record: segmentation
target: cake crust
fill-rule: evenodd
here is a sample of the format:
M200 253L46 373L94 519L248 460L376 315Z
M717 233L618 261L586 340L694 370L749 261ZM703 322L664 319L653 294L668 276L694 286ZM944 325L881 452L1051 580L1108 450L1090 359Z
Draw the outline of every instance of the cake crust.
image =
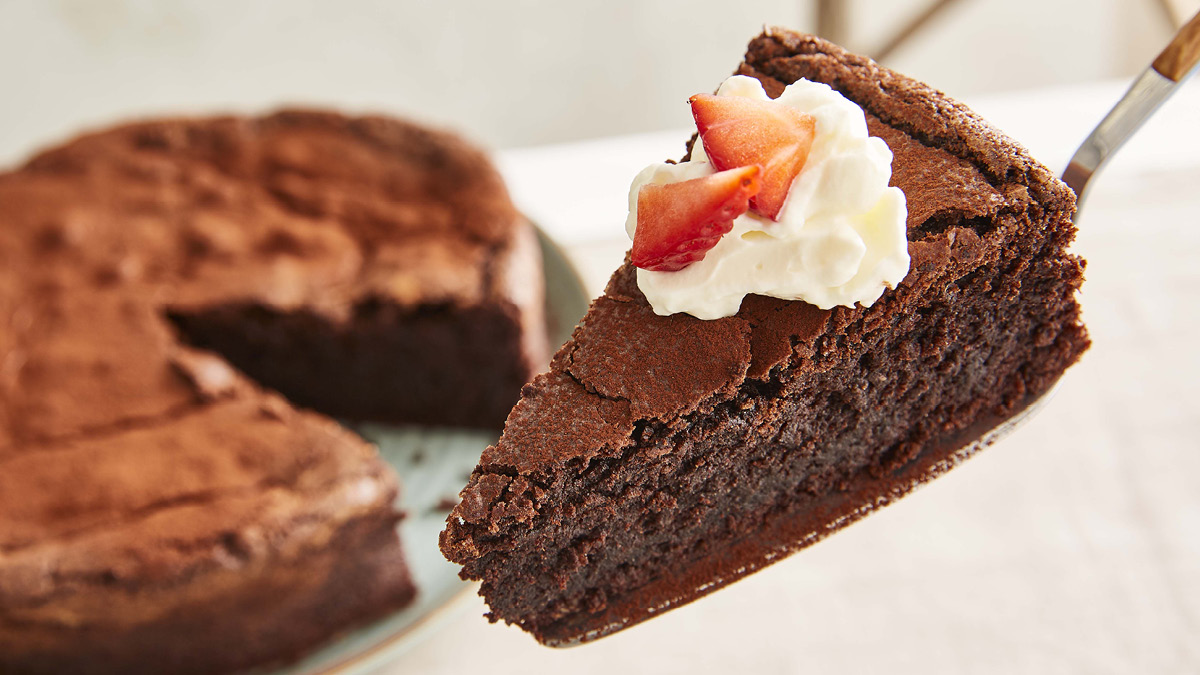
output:
M178 417L174 424L147 425L58 443L9 457L0 476L0 511L5 515L0 541L5 560L0 573L0 671L16 673L225 672L293 658L347 626L408 603L414 594L396 534L396 479L367 444L318 415L296 411L281 399L264 395L259 399L233 397Z
M1072 192L1021 148L964 107L932 89L815 37L773 29L753 41L737 73L757 77L772 97L800 77L825 82L864 108L871 134L885 139L894 154L892 184L904 190L908 203L910 275L871 307L820 309L807 304L748 295L737 315L712 321L654 314L636 285L634 269L625 261L545 374L526 387L497 445L486 450L442 536L442 550L471 579L480 579L494 619L517 624L548 645L593 639L705 594L817 540L940 473L975 449L973 442L1047 391L1089 345L1075 299L1084 263L1065 251L1074 234Z

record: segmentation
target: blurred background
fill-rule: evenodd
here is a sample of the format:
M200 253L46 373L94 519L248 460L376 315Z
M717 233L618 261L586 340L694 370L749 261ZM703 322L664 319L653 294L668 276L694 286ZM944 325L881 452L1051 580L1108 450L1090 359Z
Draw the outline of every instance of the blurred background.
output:
M292 0L286 3L251 0L0 0L0 163L7 164L84 126L105 124L117 118L171 112L260 110L286 103L324 103L350 109L395 112L459 130L492 148L510 148L686 126L690 121L686 97L710 89L737 63L748 39L768 24L818 32L958 97L1131 75L1148 62L1182 19L1195 12L1200 0L630 0L535 0Z

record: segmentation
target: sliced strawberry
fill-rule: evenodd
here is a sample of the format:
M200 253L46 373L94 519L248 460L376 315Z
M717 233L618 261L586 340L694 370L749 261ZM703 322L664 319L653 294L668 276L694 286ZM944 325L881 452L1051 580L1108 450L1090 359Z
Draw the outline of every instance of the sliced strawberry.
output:
M747 211L749 199L759 192L761 168L757 166L745 166L695 179L675 183L643 185L638 192L637 223L631 254L632 263L639 268L658 271L676 271L702 259L721 237L732 229L733 219Z
M812 146L815 130L815 118L781 103L731 96L699 94L689 99L704 149L713 165L720 171L755 164L763 167L762 188L751 204L754 211L773 220L777 220L793 181L805 165Z

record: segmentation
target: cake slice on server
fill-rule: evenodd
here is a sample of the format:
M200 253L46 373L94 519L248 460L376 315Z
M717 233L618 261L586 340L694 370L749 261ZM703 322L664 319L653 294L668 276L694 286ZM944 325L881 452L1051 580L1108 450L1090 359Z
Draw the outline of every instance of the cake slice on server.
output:
M549 645L595 639L706 594L828 535L941 473L985 444L989 432L1048 391L1089 345L1075 298L1084 262L1066 251L1073 236L1073 193L1015 143L939 92L815 37L775 29L753 40L743 65L715 94L691 99L699 135L685 162L650 166L635 179L630 195L631 253L546 372L525 387L498 443L485 451L442 535L442 549L468 579L479 579L493 619L515 623Z

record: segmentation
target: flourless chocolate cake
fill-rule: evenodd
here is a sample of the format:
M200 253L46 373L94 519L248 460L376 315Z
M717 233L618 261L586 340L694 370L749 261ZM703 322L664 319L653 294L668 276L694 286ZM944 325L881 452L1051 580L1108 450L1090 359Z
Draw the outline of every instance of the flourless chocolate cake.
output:
M684 314L658 315L652 310L627 259L545 373L525 387L498 443L485 451L442 535L443 554L464 566L462 577L481 580L491 619L517 624L548 645L598 638L695 599L818 540L935 477L976 450L984 434L1047 392L1089 345L1074 296L1082 281L1083 261L1069 253L1074 195L1043 166L967 109L930 88L815 37L774 29L755 39L737 73L757 78L772 98L801 78L826 84L864 109L870 134L885 140L893 154L891 183L906 196L909 273L870 306L820 308L804 302L747 295L735 316L704 321Z
M38 155L16 171L0 174L0 673L214 673L291 659L338 631L409 603L414 593L396 531L397 479L371 446L324 415L370 420L497 427L544 355L540 260L531 226L516 213L497 174L483 154L456 137L390 119L294 111L258 118L184 119L139 123L93 134Z

